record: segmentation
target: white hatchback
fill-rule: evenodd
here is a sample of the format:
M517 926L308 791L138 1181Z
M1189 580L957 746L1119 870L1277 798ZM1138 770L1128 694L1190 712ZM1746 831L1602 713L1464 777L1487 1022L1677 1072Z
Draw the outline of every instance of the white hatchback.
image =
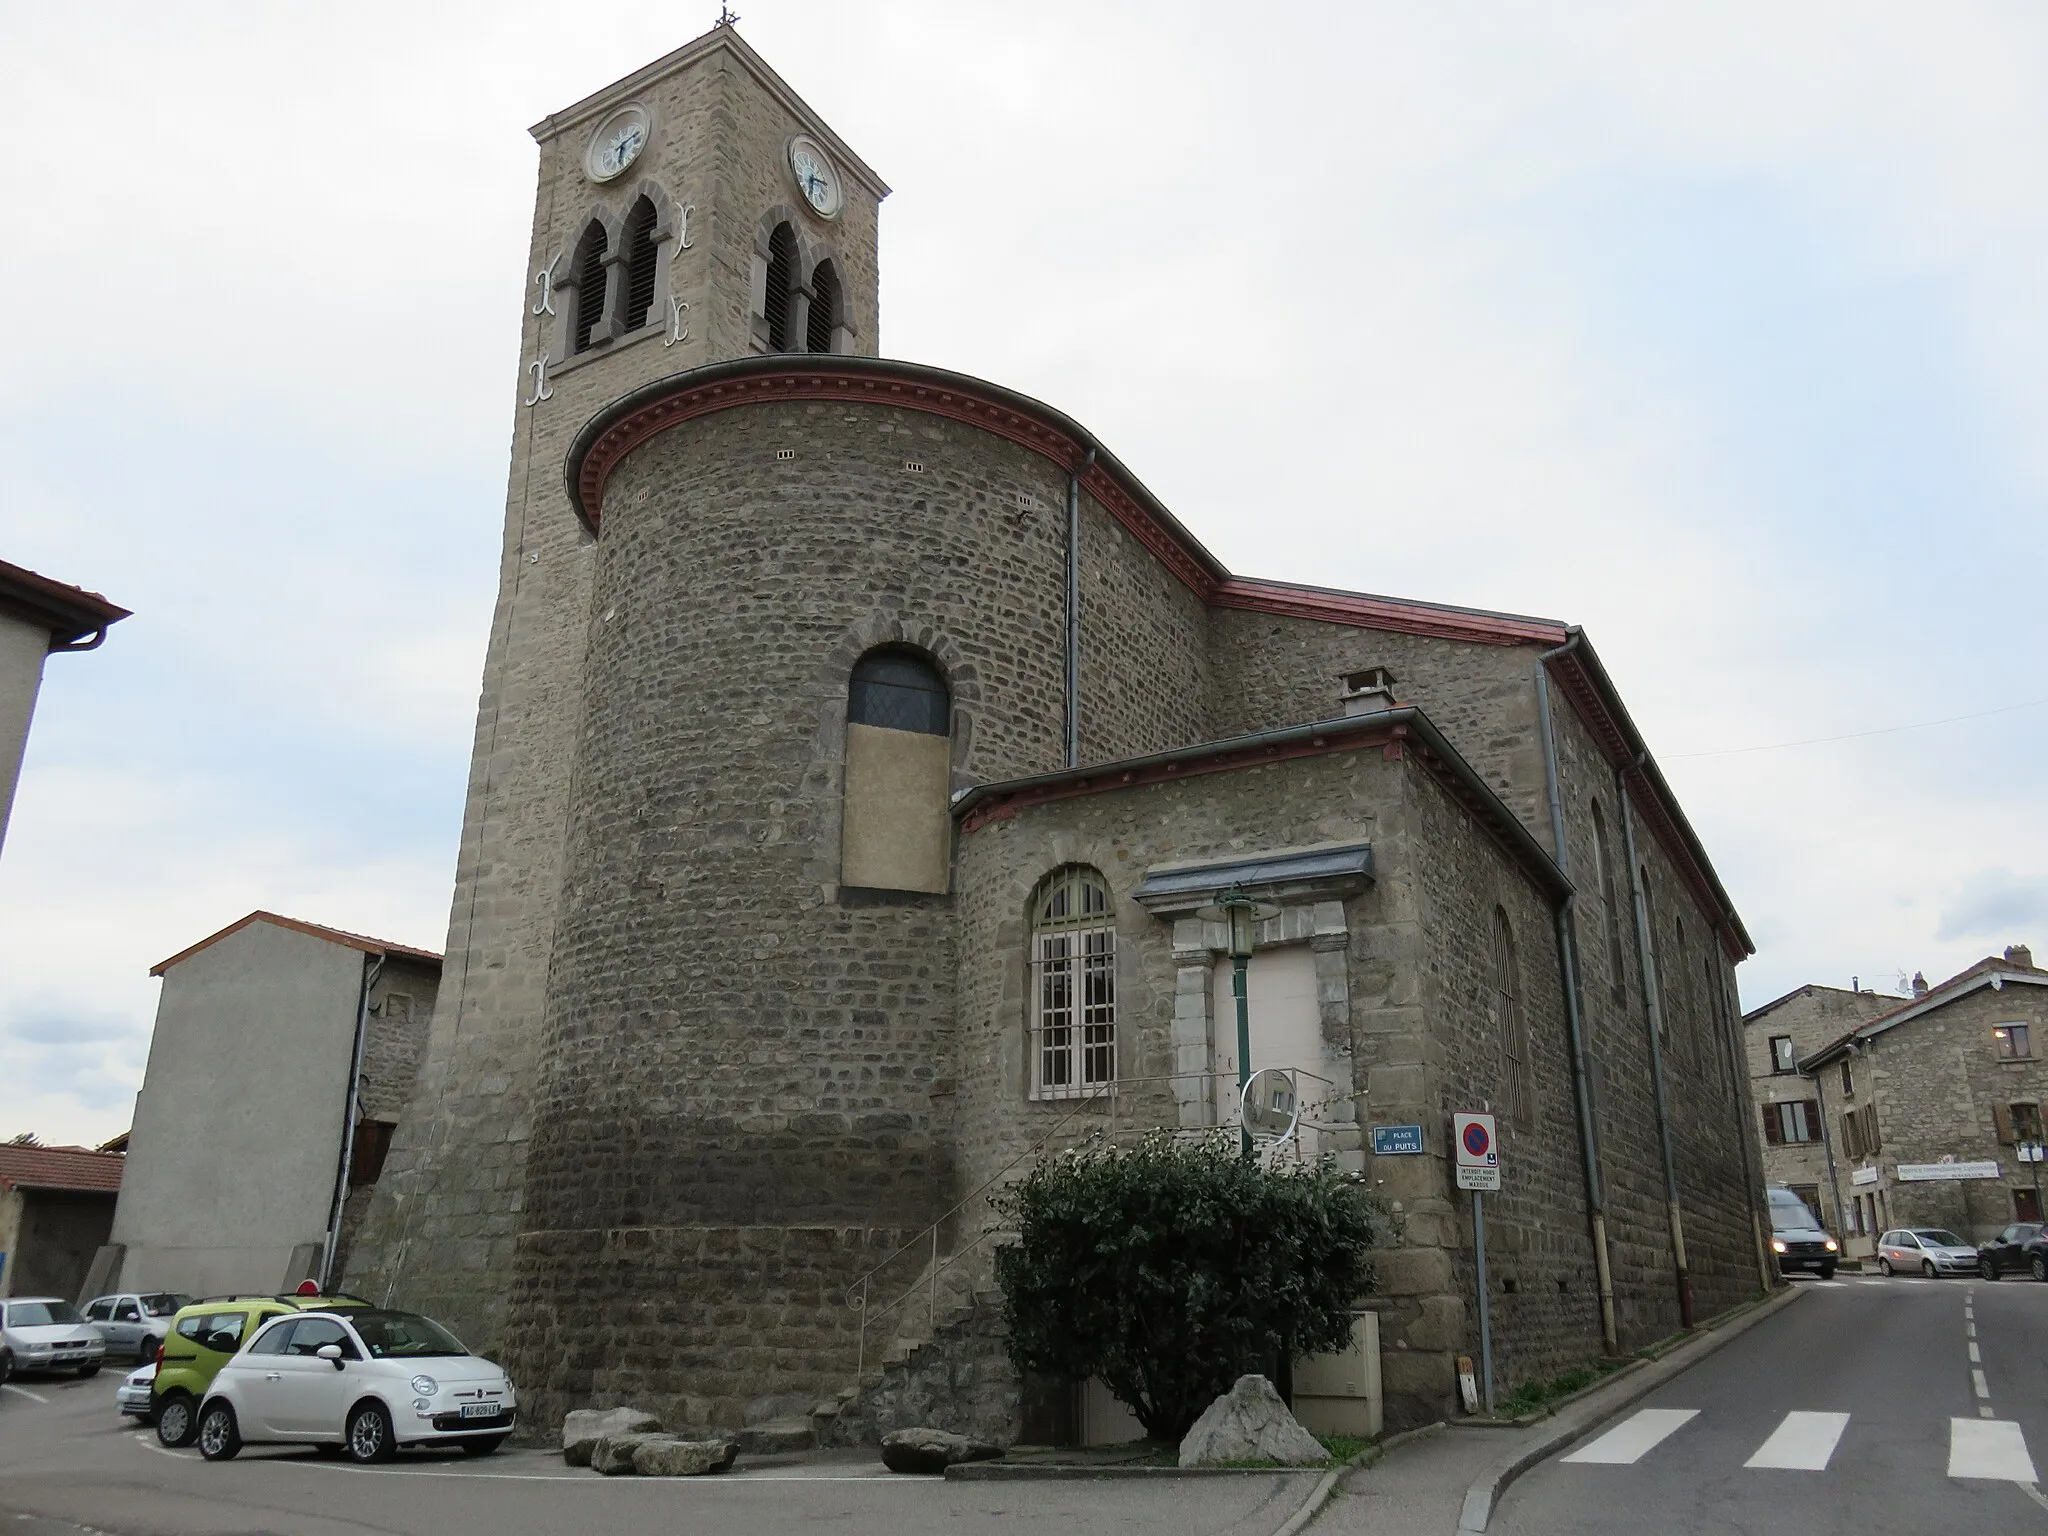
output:
M473 1456L495 1451L516 1423L514 1386L498 1365L474 1355L436 1322L416 1314L368 1308L344 1311L296 1313L274 1319L221 1367L201 1404L196 1439L206 1460L230 1459L247 1443L300 1443L363 1463L388 1461L401 1446L457 1445Z

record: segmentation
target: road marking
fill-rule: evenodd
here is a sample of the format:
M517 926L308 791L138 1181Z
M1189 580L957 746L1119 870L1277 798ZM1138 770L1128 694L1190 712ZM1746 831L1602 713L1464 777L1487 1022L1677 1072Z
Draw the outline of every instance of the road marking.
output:
M1974 1478L2011 1481L2029 1485L2039 1481L2020 1425L2013 1421L1984 1421L1953 1418L1951 1422L1951 1443L1947 1474L1950 1478Z
M1966 1324L1966 1329L1967 1337L1974 1339L1977 1335L1976 1325L1973 1321Z
M1968 1344L1968 1352L1970 1360L1974 1363L1981 1363L1981 1356L1979 1344L1973 1341Z
M1850 1419L1849 1413L1794 1411L1786 1414L1779 1426L1744 1465L1749 1468L1762 1468L1824 1471Z
M1697 1415L1699 1410L1643 1409L1582 1448L1563 1458L1565 1462L1626 1465L1635 1463L1646 1453Z
M1991 1419L1995 1418L1995 1412L1988 1404L1979 1406L1978 1411L1980 1418L1987 1419Z
M0 1383L0 1390L4 1390L17 1393L41 1404L47 1404L48 1398L22 1387L9 1383Z
M1975 1395L1980 1399L1988 1399L1989 1395L1988 1386L1984 1372L1980 1369L1973 1369L1972 1374Z

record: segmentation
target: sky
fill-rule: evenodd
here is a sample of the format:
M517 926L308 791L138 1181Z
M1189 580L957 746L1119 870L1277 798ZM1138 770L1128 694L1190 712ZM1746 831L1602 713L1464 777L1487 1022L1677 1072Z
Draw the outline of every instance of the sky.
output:
M2037 787L2048 740L2041 573L2048 542L2048 13L2033 3L1393 4L749 0L739 30L896 190L882 212L882 351L1002 381L1087 423L1235 571L1554 617L1585 625L1700 833L1760 950L1738 972L1746 1007L1810 981L1891 989L2023 941L2048 951L2048 840ZM0 1134L95 1144L127 1126L156 1008L152 964L257 907L434 949L442 947L498 548L537 153L526 126L702 32L716 6L644 6L591 17L555 4L364 0L347 7L0 1L0 289L11 301L0 387L0 555L133 608L100 651L50 659L0 869Z

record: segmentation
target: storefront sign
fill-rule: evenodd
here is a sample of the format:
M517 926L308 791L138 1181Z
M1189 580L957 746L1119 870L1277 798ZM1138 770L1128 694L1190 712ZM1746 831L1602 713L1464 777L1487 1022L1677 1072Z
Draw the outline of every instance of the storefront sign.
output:
M1927 1164L1899 1164L1894 1172L1900 1182L1973 1180L1995 1180L2003 1177L2001 1165L1995 1161L1951 1162Z

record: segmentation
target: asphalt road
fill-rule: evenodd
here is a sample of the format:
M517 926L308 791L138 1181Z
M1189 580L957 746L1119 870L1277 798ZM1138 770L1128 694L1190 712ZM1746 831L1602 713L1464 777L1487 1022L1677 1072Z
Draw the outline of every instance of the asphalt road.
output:
M0 1536L160 1536L231 1532L240 1536L523 1536L527 1533L669 1531L768 1536L828 1527L836 1536L958 1536L963 1530L1055 1534L1166 1532L1176 1536L1268 1536L1293 1513L1313 1482L1298 1474L1171 1480L968 1482L894 1476L869 1454L690 1479L607 1478L563 1465L558 1454L507 1449L485 1461L408 1453L389 1468L362 1468L318 1460L310 1451L252 1447L231 1463L206 1464L195 1451L167 1451L115 1411L113 1394L123 1372L109 1369L90 1381L19 1378L0 1389Z
M1817 1292L1743 1335L1578 1444L1528 1472L1506 1491L1489 1529L1500 1536L1598 1536L1653 1532L1679 1536L1959 1531L2048 1531L2048 1507L2035 1474L2048 1468L2048 1284L1843 1276L1831 1282L1804 1281Z

